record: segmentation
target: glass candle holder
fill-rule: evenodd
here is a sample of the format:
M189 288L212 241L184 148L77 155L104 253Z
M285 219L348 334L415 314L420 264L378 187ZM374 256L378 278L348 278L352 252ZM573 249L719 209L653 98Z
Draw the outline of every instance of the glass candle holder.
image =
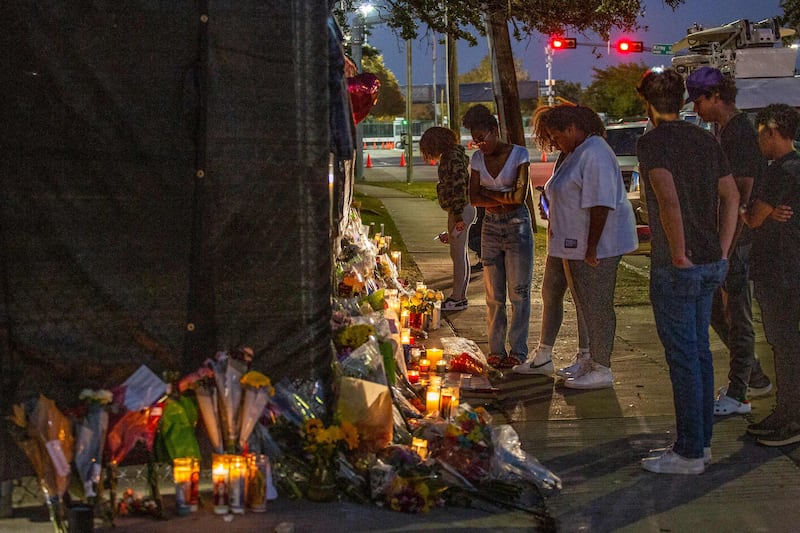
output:
M173 461L173 478L175 485L175 501L177 514L183 516L191 511L190 506L192 471L192 458L189 457L185 458L175 458Z
M419 382L420 376L419 370L413 369L409 369L408 371L408 375L407 375L409 383L413 384L417 384Z
M229 472L228 455L212 454L212 472L213 494L213 510L214 514L228 514L229 510Z
M430 369L430 361L426 358L421 358L419 361L419 372L422 373L428 373Z
M245 511L245 493L246 463L244 457L239 455L231 455L229 458L229 499L230 511L235 514L243 514Z
M427 348L426 358L429 359L431 365L435 368L437 364L443 357L443 349L439 348Z
M433 387L429 386L426 393L426 414L430 415L436 413L439 409L440 395L440 391L438 387Z

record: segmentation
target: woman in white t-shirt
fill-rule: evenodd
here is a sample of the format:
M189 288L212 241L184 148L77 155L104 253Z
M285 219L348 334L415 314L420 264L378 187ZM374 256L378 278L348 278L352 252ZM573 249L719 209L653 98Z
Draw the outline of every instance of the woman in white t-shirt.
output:
M610 365L616 327L616 318L613 301L618 266L622 256L636 249L638 245L634 215L614 152L605 140L603 122L595 112L584 106L562 105L536 111L534 128L537 141L544 150L561 150L560 163L545 186L545 193L549 201L548 256L561 258L579 318L585 324L588 335L590 356L579 358L566 374L564 386L579 389L592 389L613 387L613 380Z
M533 237L530 213L525 202L529 188L529 154L525 147L506 143L501 139L497 120L485 106L477 105L470 108L463 117L463 124L469 130L479 149L471 157L470 202L473 206L486 208L481 233L481 256L486 294L489 353L488 363L497 368L510 369L527 359L531 301L530 295L533 266ZM507 316L506 305L507 299L511 304L511 316Z

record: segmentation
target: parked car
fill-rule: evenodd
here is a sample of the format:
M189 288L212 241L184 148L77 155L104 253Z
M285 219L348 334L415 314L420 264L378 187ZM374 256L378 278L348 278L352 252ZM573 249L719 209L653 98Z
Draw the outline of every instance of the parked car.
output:
M632 175L638 164L638 160L636 154L636 144L639 137L645 132L649 123L647 119L617 123L613 123L606 126L606 137L607 141L616 154L625 185L627 191L631 191Z

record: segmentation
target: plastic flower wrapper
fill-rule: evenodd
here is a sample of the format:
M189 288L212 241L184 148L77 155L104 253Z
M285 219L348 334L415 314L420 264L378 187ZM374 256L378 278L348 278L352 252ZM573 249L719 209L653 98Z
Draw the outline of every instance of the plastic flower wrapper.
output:
M63 520L63 510L60 500L69 485L70 463L73 458L74 443L71 422L58 409L52 401L41 394L37 401L12 406L13 414L9 416L17 443L30 460L45 498L51 521L57 533L65 531Z
M241 403L242 391L240 380L246 369L245 365L229 356L226 352L218 352L214 360L210 360L209 364L214 372L214 380L217 390L217 400L219 412L220 424L222 429L223 447L226 452L234 453L238 442L239 430L239 408Z
M478 345L470 339L462 337L444 337L440 339L443 350L443 357L449 361L452 371L480 375L485 375L489 373L490 369L487 359Z
M375 327L368 323L352 323L334 332L333 337L334 346L336 347L337 356L340 360L345 359L355 350L360 347L370 339L375 333Z
M200 381L194 388L199 411L211 445L215 452L219 453L223 453L222 435L219 418L219 411L216 386L211 381Z
M517 433L510 425L504 424L492 429L493 454L491 465L491 479L514 482L521 479L535 484L539 487L549 491L562 489L562 483L560 478L541 464L538 460L523 450Z
M123 403L127 411L136 411L147 408L155 403L167 393L167 384L163 381L145 365L141 365L122 385L114 389L115 394L121 398L114 403Z
M198 420L198 412L193 401L189 397L181 396L175 399L170 398L165 403L158 430L163 443L170 460L182 457L192 457L197 458L201 457L199 446L195 432L195 428Z
M373 337L371 337L357 348L345 359L341 363L341 368L343 375L386 385L388 384L384 364L384 358L377 340Z
M105 444L109 422L109 415L106 407L113 399L112 391L84 389L78 397L87 404L87 411L82 420L75 425L75 465L84 487L85 496L90 500L97 496L96 486L99 482Z
M270 398L275 395L275 390L272 386L270 379L263 374L257 371L250 371L241 378L241 383L244 393L242 403L240 410L241 419L240 423L239 444L242 449L246 449L249 438L257 422L261 416Z
M148 451L152 451L156 432L163 410L163 401L142 410L125 412L122 417L112 423L107 438L106 444L111 462L115 464L121 463L127 455L140 441Z

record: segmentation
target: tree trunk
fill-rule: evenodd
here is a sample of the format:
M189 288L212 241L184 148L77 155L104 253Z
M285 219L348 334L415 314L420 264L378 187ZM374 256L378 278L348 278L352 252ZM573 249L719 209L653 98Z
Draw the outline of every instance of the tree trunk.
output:
M446 62L447 68L447 85L448 89L447 93L448 117L448 127L457 134L458 138L461 138L460 130L461 124L461 118L459 115L459 103L460 105L458 70L457 48L456 41L450 34L446 34L447 46L446 45L447 58Z
M520 106L517 80L506 15L505 11L496 11L485 15L489 53L492 66L492 85L499 118L501 134L508 142L522 146L526 146ZM536 232L534 196L531 185L531 189L526 197L526 203L530 211L533 230Z

